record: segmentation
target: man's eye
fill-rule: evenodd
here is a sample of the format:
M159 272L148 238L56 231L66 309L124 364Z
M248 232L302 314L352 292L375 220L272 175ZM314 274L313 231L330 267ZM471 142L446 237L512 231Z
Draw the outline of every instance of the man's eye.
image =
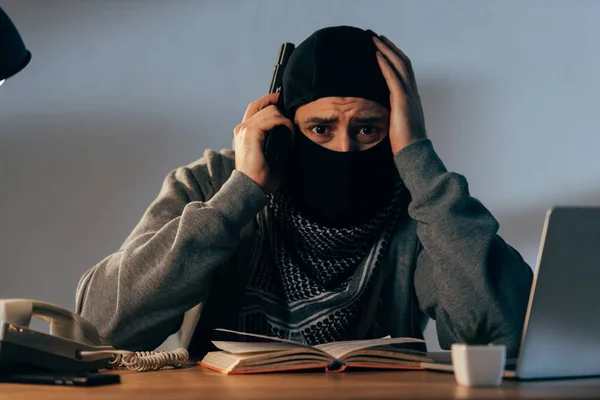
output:
M376 135L380 133L381 133L381 131L378 127L372 126L364 126L366 127L361 127L359 130L359 134L369 136Z
M318 135L324 135L330 133L331 130L329 126L323 125L318 125L310 128L310 130L314 133Z

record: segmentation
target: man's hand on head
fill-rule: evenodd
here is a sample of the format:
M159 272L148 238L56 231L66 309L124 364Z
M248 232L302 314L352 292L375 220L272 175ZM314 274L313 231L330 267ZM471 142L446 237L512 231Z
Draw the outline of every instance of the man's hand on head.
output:
M385 36L380 36L380 38L372 37L378 50L377 55L379 65L388 85L390 92L390 129L389 136L394 156L406 146L419 139L426 137L424 115L411 62L407 56Z
M273 93L265 96L251 103L248 107L241 123L235 127L234 132L236 170L242 172L253 180L268 194L274 191L281 185L281 176L273 172L269 167L264 156L264 143L268 132L277 126L284 125L294 131L293 123L282 115L276 106L279 93Z

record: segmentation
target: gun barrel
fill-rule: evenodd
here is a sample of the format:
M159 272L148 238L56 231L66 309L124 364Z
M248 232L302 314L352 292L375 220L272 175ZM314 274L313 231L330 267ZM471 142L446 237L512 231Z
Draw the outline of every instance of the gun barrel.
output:
M277 92L282 85L283 71L295 47L292 43L283 43L280 47L276 63L273 70L271 81L269 87L269 93L273 93Z

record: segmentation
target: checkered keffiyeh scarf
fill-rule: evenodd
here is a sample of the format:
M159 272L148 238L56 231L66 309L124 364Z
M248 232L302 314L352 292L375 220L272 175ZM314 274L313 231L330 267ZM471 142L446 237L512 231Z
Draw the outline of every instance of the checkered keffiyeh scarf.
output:
M396 190L389 204L367 221L358 226L347 228L330 228L304 218L288 198L279 193L270 196L270 203L259 216L259 233L252 263L252 269L240 316L240 329L245 332L259 333L293 340L312 345L347 339L356 324L373 276L379 266L382 256L389 247L390 239L400 215L400 194L404 187L399 180Z

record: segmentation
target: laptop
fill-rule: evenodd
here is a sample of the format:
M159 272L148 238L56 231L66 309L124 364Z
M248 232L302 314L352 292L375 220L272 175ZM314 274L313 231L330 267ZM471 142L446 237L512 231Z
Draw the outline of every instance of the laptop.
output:
M600 376L600 207L557 207L547 210L532 287L519 350L518 358L507 360L504 377L522 380ZM425 369L452 372L452 364L448 353L445 360L421 364Z

